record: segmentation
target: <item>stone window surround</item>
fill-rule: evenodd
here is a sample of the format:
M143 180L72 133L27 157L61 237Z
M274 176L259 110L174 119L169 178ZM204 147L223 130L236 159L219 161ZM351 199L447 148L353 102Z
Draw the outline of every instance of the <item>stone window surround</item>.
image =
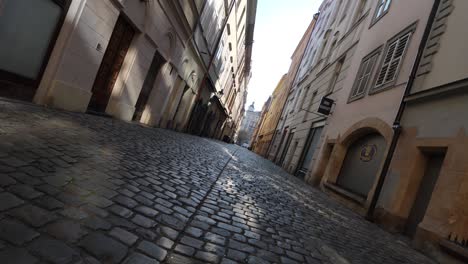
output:
M390 89L395 87L395 83L396 83L402 66L405 60L406 54L411 44L412 36L416 30L419 19L398 33L393 37L385 43L385 48L381 59L378 68L379 70L373 80L371 88L369 90L368 95L373 95ZM383 65L386 54L391 43L409 33L411 34L408 41L407 45L401 57L400 65L396 71L394 79L390 82L383 84L382 86L376 87L375 86L378 76L378 74Z
M380 45L379 47L375 49L363 58L361 62L352 87L347 103L350 103L356 100L363 98L366 94L370 85L373 85L373 77L375 73L376 66L383 49L383 45ZM357 83L359 79L358 73L359 75L361 68L365 62L366 62L374 56L378 56L377 57L376 61L372 67L370 75L370 77L363 92L360 94L353 95L355 91L357 88Z
M453 0L442 0L436 15L435 20L432 26L430 35L425 48L422 59L418 67L417 77L428 74L432 68L432 61L434 57L437 53L439 49L442 36L446 30L448 18L455 8L453 4Z
M391 6L392 0L378 0L379 1L375 9L373 17L370 25L369 28L373 27L376 23L386 15L389 11ZM385 11L384 9L383 13L379 15L381 16L377 16L378 11L379 7L386 4L386 1L389 1L388 7ZM385 3L383 2L385 1Z

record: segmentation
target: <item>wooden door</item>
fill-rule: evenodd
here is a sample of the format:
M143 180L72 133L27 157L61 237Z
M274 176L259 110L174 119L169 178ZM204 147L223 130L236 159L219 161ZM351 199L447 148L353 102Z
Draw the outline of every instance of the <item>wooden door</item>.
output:
M161 67L165 62L164 58L156 51L144 82L142 89L140 93L135 107L135 111L133 116L133 120L140 121L142 115L150 95L155 81L157 77Z
M131 25L127 22L122 15L118 19L113 32L99 69L92 89L93 94L88 109L90 110L100 112L104 112L106 108L114 86L133 38L135 34L135 32Z

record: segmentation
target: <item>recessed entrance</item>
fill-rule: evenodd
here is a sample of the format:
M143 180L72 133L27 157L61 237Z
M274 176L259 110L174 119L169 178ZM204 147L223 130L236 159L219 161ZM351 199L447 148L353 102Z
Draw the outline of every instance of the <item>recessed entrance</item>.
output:
M290 132L286 141L285 146L283 149L278 165L282 166L285 159L286 155L288 151L292 140L294 136L294 131Z
M361 196L366 198L374 183L378 172L381 166L386 148L386 142L383 136L374 132L373 134L369 134L357 140L349 147L337 180L337 185L343 188Z
M160 72L161 67L165 62L164 58L156 51L144 82L142 89L140 93L135 107L135 111L133 117L133 121L140 121L141 118L150 95L159 72Z
M0 96L9 97L24 100L31 101L34 96L54 45L64 19L65 13L68 6L68 1L62 0L0 0L0 34L1 38L0 45Z
M306 142L306 146L305 147L296 171L295 175L301 178L305 178L303 177L308 173L309 169L313 167L311 163L314 154L318 146L323 127L318 127L310 130L309 135Z
M427 153L426 158L427 156L426 168L418 189L416 197L406 223L405 234L411 237L413 237L417 230L418 225L423 219L429 204L432 194L440 173L445 156L445 153L439 153Z
M118 77L125 58L134 36L135 32L131 25L127 22L125 18L121 15L118 19L115 26L110 40L99 69L92 89L92 95L91 100L88 106L88 110L99 112L105 112L108 103L114 86Z

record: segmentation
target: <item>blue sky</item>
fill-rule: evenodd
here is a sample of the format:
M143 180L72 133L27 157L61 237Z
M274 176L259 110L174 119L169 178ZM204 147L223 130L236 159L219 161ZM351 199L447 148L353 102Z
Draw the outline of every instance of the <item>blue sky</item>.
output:
M254 38L254 42L252 60L252 76L248 88L247 108L254 100L256 110L261 110L264 102L266 101L273 91L283 74L287 73L291 61L290 58L313 16L318 10L321 0L258 0Z

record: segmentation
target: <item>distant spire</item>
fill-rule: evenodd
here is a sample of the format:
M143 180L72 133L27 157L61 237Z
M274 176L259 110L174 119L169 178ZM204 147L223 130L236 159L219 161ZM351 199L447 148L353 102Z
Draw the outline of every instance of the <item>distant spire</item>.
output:
M251 102L253 103L249 106L248 111L255 111L255 108L254 103L256 102Z

